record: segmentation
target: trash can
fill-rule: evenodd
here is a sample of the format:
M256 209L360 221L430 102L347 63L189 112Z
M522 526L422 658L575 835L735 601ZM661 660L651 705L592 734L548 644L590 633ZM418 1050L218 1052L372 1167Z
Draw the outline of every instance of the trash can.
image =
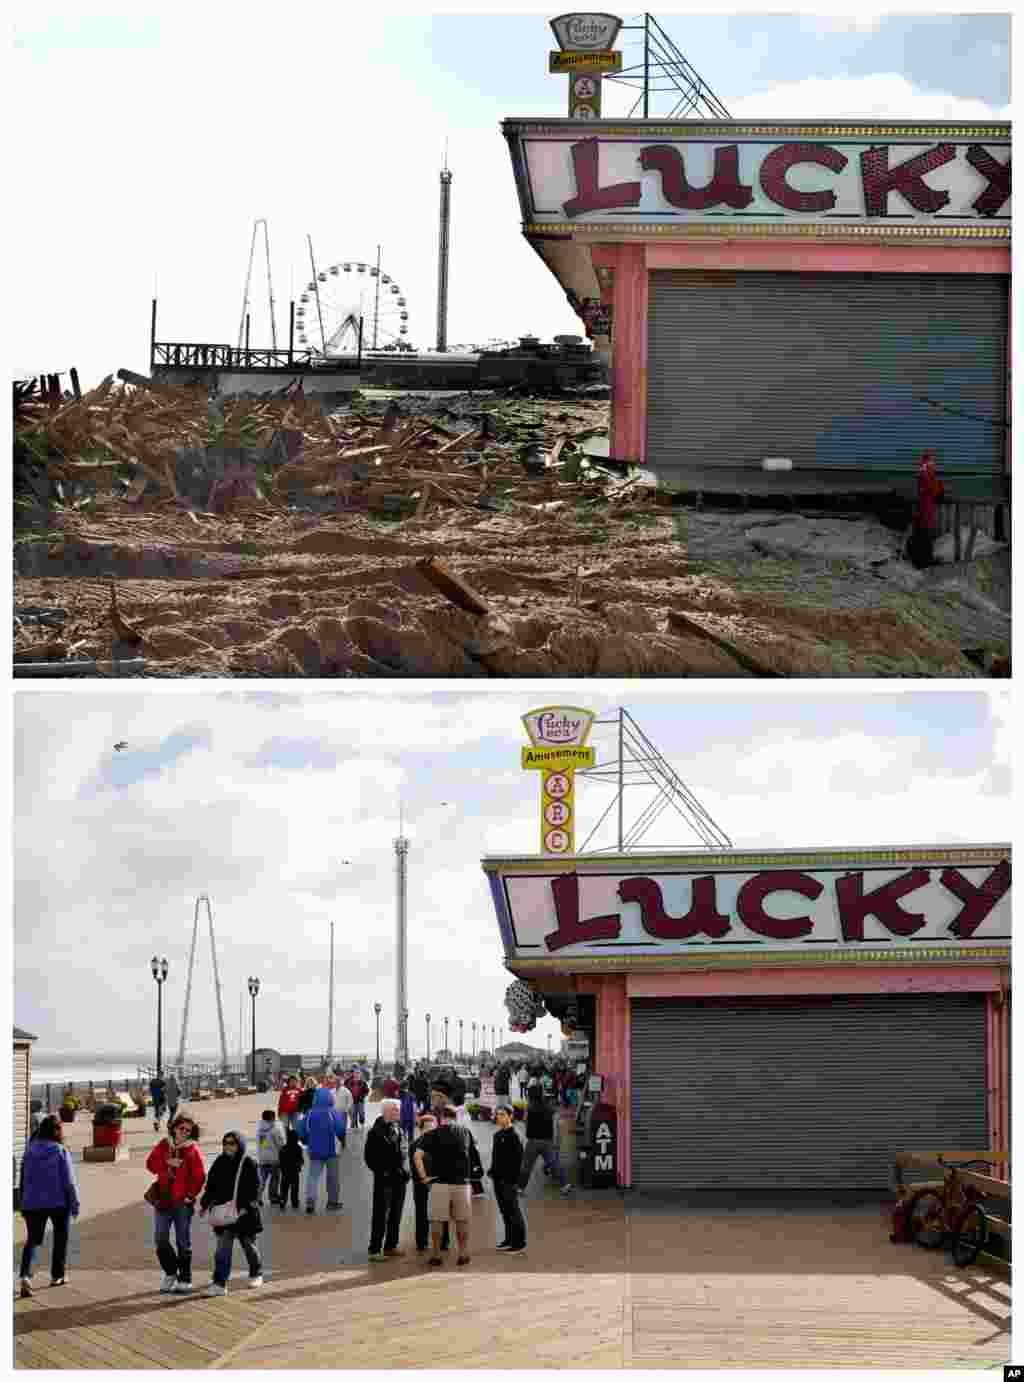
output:
M122 1109L120 1105L107 1103L97 1106L93 1119L93 1147L119 1147L122 1142Z

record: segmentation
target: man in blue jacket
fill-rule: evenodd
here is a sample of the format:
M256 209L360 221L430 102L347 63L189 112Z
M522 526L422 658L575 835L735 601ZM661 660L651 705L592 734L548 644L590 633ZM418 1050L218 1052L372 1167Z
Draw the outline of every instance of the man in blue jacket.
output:
M334 1092L326 1087L316 1090L312 1107L299 1121L299 1140L308 1147L309 1157L306 1178L306 1212L311 1215L315 1213L320 1178L326 1168L327 1190L327 1211L336 1211L342 1208L338 1159L336 1141L344 1148L347 1129L347 1115L336 1110Z

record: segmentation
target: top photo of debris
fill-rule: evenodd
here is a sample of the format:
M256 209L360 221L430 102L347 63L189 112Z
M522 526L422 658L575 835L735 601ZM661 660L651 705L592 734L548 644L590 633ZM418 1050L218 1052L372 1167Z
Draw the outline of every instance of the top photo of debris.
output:
M201 103L183 112L183 137L156 158L136 131L127 157L89 166L100 227L68 227L70 261L50 272L57 240L24 217L17 303L26 314L13 382L14 677L19 678L509 678L1006 677L1010 676L1010 131L1006 16L910 16L843 22L799 16L609 16L384 16L363 21L368 53L388 52L387 112L373 142L341 119L325 131L304 112L291 165L244 147L231 174L188 141L210 115ZM102 88L96 68L172 92L183 23L164 19L57 23L18 35L18 67L30 111L69 73ZM66 194L42 159L20 164L26 208ZM371 57L340 106L386 101ZM256 77L288 62L274 40L250 51ZM207 64L230 48L231 24L216 18ZM60 308L29 311L53 279L63 284ZM217 106L242 82L255 100L254 72L239 64ZM904 64L882 63L898 36ZM76 140L108 110L103 96ZM185 206L172 192L199 178ZM331 149L338 177L317 162Z

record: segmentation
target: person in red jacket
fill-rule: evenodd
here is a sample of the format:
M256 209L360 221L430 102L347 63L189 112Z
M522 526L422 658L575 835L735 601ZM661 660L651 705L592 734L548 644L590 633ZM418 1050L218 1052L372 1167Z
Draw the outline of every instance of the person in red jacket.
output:
M297 1126L298 1112L298 1105L301 1092L297 1078L291 1075L280 1094L278 1105L278 1114L287 1129L293 1129Z
M344 1083L352 1095L353 1103L351 1122L351 1126L354 1131L365 1127L365 1102L370 1090L368 1084L358 1069L354 1069Z
M206 1178L204 1159L198 1145L199 1127L187 1114L179 1114L171 1123L167 1135L151 1150L146 1163L147 1169L157 1177L161 1202L155 1208L155 1237L157 1256L164 1273L160 1288L161 1292L186 1293L192 1291L192 1259L191 1226L195 1201L203 1190ZM170 1231L173 1224L177 1251L170 1245Z
M917 503L914 512L910 546L911 561L918 570L934 564L934 543L938 528L938 501L944 497L944 484L935 467L934 451L926 450L921 453L918 463Z

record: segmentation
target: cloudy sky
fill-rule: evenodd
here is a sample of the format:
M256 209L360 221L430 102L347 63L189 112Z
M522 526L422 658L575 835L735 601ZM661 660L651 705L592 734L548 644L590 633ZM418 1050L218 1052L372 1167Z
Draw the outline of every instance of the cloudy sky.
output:
M522 238L509 156L499 128L503 117L564 115L567 77L547 75L552 6L449 3L444 14L365 5L307 4L286 16L279 7L202 5L186 0L168 7L17 0L10 97L27 142L17 165L17 214L10 222L12 366L17 376L77 366L85 386L122 366L147 371L151 297L159 295L158 340L235 342L254 220L268 218L279 343L287 344L288 301L309 280L308 233L320 264L381 258L410 304L410 341L429 347L435 332L438 177L446 139L453 176L449 339L451 345L534 332L543 337L581 330L554 279ZM663 28L736 119L984 120L1009 117L1009 15L956 11L884 15L869 13L768 14L754 1L742 15L657 11ZM252 343L270 345L265 274L258 258L252 284ZM612 85L605 96L605 114L626 115L638 93ZM638 62L639 35L622 32L625 66Z
M799 693L784 688L694 695L605 684L567 688L407 691L388 686L340 694L132 689L15 692L14 1022L39 1035L38 1052L78 1050L114 1053L147 1050L155 1026L150 956L166 953L171 969L165 991L168 1045L177 1046L196 896L208 892L215 917L230 1052L237 1050L239 999L249 973L261 977L257 1042L288 1051L318 1052L326 1045L329 921L336 921L336 1047L339 1052L373 1051L375 1000L385 1005L383 1052L391 1054L394 1006L395 838L401 797L409 841L409 1004L412 1053L424 1052L426 1012L458 1022L502 1025L509 981L480 857L537 850L539 782L519 765L523 712L550 703L583 705L611 718L623 704L737 848L1003 841L1010 836L1011 744L1007 697L996 691ZM203 936L197 962L189 1052L217 1052L217 1028L208 942ZM609 786L578 782L579 846L613 797ZM693 847L697 840L684 820L663 815L647 838L648 845ZM594 730L600 762L614 757L614 725ZM627 825L649 798L646 788L627 791ZM556 1025L547 1018L529 1039L558 1044ZM590 846L612 845L607 828Z

